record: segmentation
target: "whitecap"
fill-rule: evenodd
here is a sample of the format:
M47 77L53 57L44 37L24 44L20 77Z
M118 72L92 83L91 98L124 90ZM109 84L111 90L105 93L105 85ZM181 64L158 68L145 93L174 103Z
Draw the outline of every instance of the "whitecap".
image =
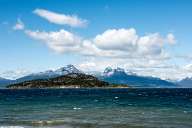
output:
M189 112L186 111L182 111L186 114Z
M0 126L0 128L23 128L25 127L19 126Z
M76 107L72 108L75 110L80 110L82 108Z
M115 99L118 99L120 97L115 97Z

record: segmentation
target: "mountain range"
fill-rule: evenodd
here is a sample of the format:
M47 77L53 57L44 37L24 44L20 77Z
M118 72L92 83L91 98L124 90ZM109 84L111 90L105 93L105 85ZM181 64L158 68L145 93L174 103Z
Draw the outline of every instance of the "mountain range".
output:
M163 88L172 87L192 87L191 85L192 81L192 78L187 78L180 81L176 83L164 80L163 80L159 78L144 76L140 76L134 73L130 72L125 72L125 70L121 68L118 68L114 69L110 67L108 67L101 73L96 73L94 72L90 74L93 75L97 77L100 80L108 82L112 84L125 84L130 86L131 87L147 87L145 88L151 87L156 88L165 87ZM65 75L74 73L81 74L85 74L81 71L79 70L74 66L73 65L69 65L60 68L56 70L49 70L42 72L29 74L29 75L19 78L15 80L10 80L2 78L0 78L0 86L3 87L10 84L14 84L26 81L41 79L49 79Z
M65 75L72 73L84 73L82 72L75 67L76 66L71 65L67 65L67 66L59 68L60 69L54 70L49 70L42 72L30 74L26 76L20 78L15 81L20 82L26 81L38 79L45 79L52 78L60 76Z
M42 72L37 73L33 73L17 79L15 80L10 80L2 78L0 80L0 87L5 87L6 85L18 83L26 81L34 80L39 79L43 79L54 78L59 76L66 75L72 73L83 73L74 66L72 65L67 65L67 66L59 68L60 69L54 70L49 70Z
M0 87L3 86L4 86L11 83L13 81L11 80L0 77Z
M137 74L129 72L130 73L126 73L124 69L120 68L112 69L111 67L107 67L104 71L102 75L101 74L100 79L106 81L110 83L119 84L124 84L128 85L132 87L142 87L146 88L151 87L156 88L165 87L163 88L172 87L176 87L176 84L169 82L165 80L163 80L159 78L150 77L142 76L138 76Z
M190 88L192 87L192 77L187 77L177 82L178 86L179 85L181 86L179 87Z

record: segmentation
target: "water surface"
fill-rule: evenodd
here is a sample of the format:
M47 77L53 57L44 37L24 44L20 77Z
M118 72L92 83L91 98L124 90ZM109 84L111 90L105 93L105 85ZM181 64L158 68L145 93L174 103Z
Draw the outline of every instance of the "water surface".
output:
M20 90L2 89L0 92L0 128L13 126L30 128L32 127L75 128L146 128L192 128L192 89L32 89Z

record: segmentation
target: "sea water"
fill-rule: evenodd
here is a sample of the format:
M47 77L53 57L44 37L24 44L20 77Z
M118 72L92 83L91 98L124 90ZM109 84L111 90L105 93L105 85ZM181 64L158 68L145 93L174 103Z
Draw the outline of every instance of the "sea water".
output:
M192 89L147 89L141 88L143 89L23 89L19 90L5 89L0 89L0 128L29 128L33 127L56 128L192 128Z

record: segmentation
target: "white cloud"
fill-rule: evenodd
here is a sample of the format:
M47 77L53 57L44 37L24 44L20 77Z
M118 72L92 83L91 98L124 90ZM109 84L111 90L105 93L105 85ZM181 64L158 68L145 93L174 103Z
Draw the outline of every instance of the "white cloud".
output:
M17 22L13 27L13 30L23 30L25 27L24 23L20 20L22 19L20 19L18 17Z
M117 66L122 66L122 59L117 59L103 58L99 58L89 57L91 58L87 58L82 62L80 62L77 66L81 69L86 72L87 71L103 71L106 67L110 66L115 68Z
M72 27L81 27L86 26L87 22L87 20L81 19L78 17L74 15L69 15L61 14L50 11L43 9L36 9L32 12L35 14L49 21L49 22L61 25L68 25Z
M183 69L187 71L192 73L192 64L188 64L184 66Z
M97 35L94 39L94 41L95 45L102 49L107 50L133 50L136 44L136 42L138 38L138 36L136 34L136 30L133 28L129 29L109 29L104 32L101 34Z
M5 71L1 73L0 74L3 78L12 79L13 80L27 75L31 73L30 71L23 69L18 69L14 71L11 70Z
M171 33L167 34L167 42L171 44L175 44L176 42L175 36Z
M84 71L91 71L95 70L96 64L93 62L87 61L82 63L81 63L78 65L77 65L79 69L83 70ZM97 70L97 69L96 68L96 70Z
M145 36L139 38L138 43L137 41L138 51L141 55L148 55L152 56L157 55L161 55L162 51L162 47L164 46L164 41L163 37L162 37L157 33L153 33L155 34L149 34Z
M135 57L133 58L140 57L154 58L158 58L162 57L167 58L167 53L163 51L166 43L167 38L166 37L162 37L160 34L156 33L149 34L144 36L139 36L134 28L130 28L132 29L111 29L107 30L101 34L97 35L93 40L93 44L98 48L102 50L103 54L102 55L114 56L126 58Z
M25 33L32 38L44 42L49 48L58 53L71 52L76 52L76 54L81 54L87 56L95 56L114 58L133 59L138 58L144 58L156 60L169 59L168 53L164 50L166 39L167 38L163 38L160 34L156 33L150 34L144 36L140 36L136 34L136 30L132 28L130 29L111 29L107 30L101 34L99 34L95 37L91 39L82 39L81 37L74 34L68 31L62 29L58 31L52 32L36 31L26 30Z
M72 33L69 32L62 29L60 31L52 32L46 32L34 31L26 30L25 33L32 38L43 42L51 49L56 52L59 53L69 52L74 51L79 48L80 43L81 41L80 37L77 36Z

